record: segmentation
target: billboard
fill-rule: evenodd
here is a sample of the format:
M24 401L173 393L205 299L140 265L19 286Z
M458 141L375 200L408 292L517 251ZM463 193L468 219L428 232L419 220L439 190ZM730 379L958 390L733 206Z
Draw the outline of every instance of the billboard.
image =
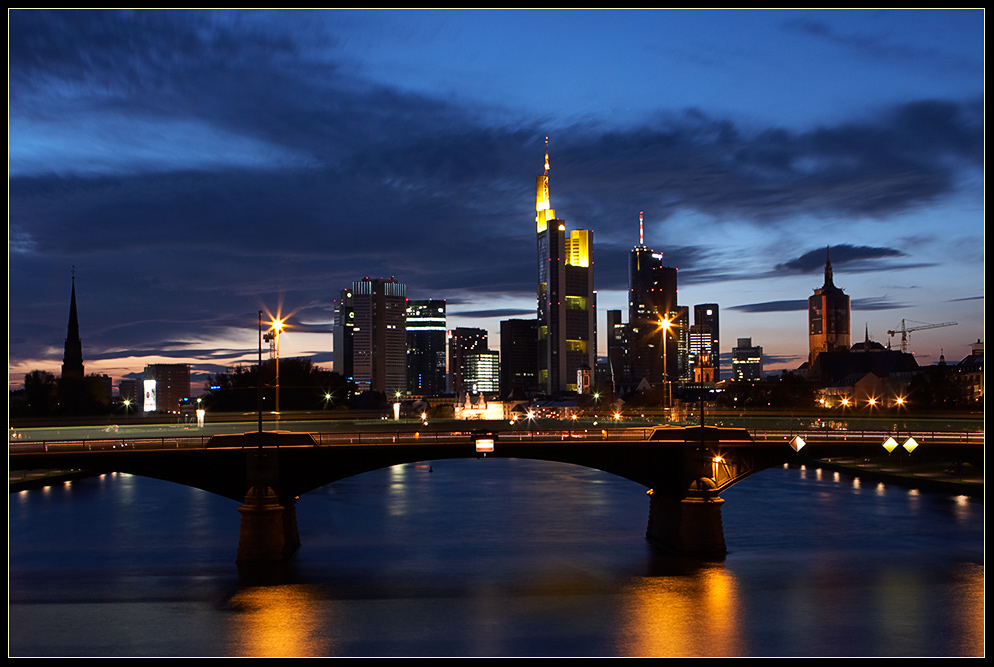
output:
M143 381L144 387L144 395L143 408L145 412L152 412L156 411L156 380L152 379L147 379Z

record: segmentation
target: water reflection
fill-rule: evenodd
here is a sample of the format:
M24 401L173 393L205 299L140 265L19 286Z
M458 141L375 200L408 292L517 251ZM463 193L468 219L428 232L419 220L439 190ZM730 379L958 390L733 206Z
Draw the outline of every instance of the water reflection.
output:
M741 618L742 612L734 576L720 564L700 569L695 576L645 578L633 584L630 595L624 596L627 601L623 625L619 633L619 655L638 656L734 656L742 654L742 644L737 619Z
M334 647L329 645L323 633L324 626L335 621L333 610L315 597L309 587L301 585L243 587L227 601L226 608L235 613L229 640L233 655L247 657L311 657L335 654Z

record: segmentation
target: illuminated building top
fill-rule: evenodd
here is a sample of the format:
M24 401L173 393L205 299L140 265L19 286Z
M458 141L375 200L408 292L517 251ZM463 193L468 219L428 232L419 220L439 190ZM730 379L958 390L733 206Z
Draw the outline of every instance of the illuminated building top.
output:
M556 219L555 211L551 207L549 188L549 169L550 171L548 144L548 137L546 137L546 145L544 169L544 173L537 177L536 212L536 229L538 234L546 230L549 222Z

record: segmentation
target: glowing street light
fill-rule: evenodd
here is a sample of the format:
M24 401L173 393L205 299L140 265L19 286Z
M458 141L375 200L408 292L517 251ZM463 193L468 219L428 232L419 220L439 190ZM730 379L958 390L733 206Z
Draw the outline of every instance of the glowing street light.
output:
M262 338L271 344L271 352L275 352L275 411L277 423L280 418L280 410L279 399L280 395L279 374L279 338L285 327L285 319L279 318L273 318L270 322L270 329Z
M664 408L669 408L670 404L669 395L669 380L667 366L666 334L672 326L672 321L667 318L661 318L658 325L661 330L661 334L664 378Z

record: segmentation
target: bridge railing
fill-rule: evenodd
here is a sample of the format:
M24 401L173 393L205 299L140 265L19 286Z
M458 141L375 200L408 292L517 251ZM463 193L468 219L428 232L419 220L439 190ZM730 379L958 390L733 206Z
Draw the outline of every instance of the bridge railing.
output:
M20 453L57 452L151 450L174 449L207 449L211 436L184 436L180 437L97 439L24 441L9 443L9 452L13 454Z
M404 431L392 432L382 431L378 432L323 432L310 434L318 446L329 446L347 444L374 444L405 443L410 444L430 442L442 443L462 443L471 442L480 434L472 431ZM497 442L516 442L560 440L565 441L620 441L647 440L653 432L653 428L613 429L580 428L559 430L513 430L494 432Z
M940 431L919 432L904 430L885 431L881 430L862 430L858 431L818 429L809 429L805 430L750 430L754 442L789 441L798 435L809 442L827 442L882 443L890 436L902 442L910 436L920 443L931 443L984 444L984 432L962 431L958 432Z
M808 442L857 443L882 443L889 435L902 442L911 435L921 444L953 443L984 445L984 432L928 432L846 431L811 429L807 430L751 430L753 441L764 443L782 442L786 445L798 434ZM211 435L185 435L172 437L77 439L71 440L9 441L9 453L62 452L84 451L206 449L210 445ZM390 444L395 443L413 444L430 442L437 443L470 443L480 434L472 431L383 431L357 432L315 432L310 434L317 446ZM649 439L655 429L649 427L601 429L587 427L572 429L548 430L510 430L495 432L498 447L500 442L603 441L633 442Z

